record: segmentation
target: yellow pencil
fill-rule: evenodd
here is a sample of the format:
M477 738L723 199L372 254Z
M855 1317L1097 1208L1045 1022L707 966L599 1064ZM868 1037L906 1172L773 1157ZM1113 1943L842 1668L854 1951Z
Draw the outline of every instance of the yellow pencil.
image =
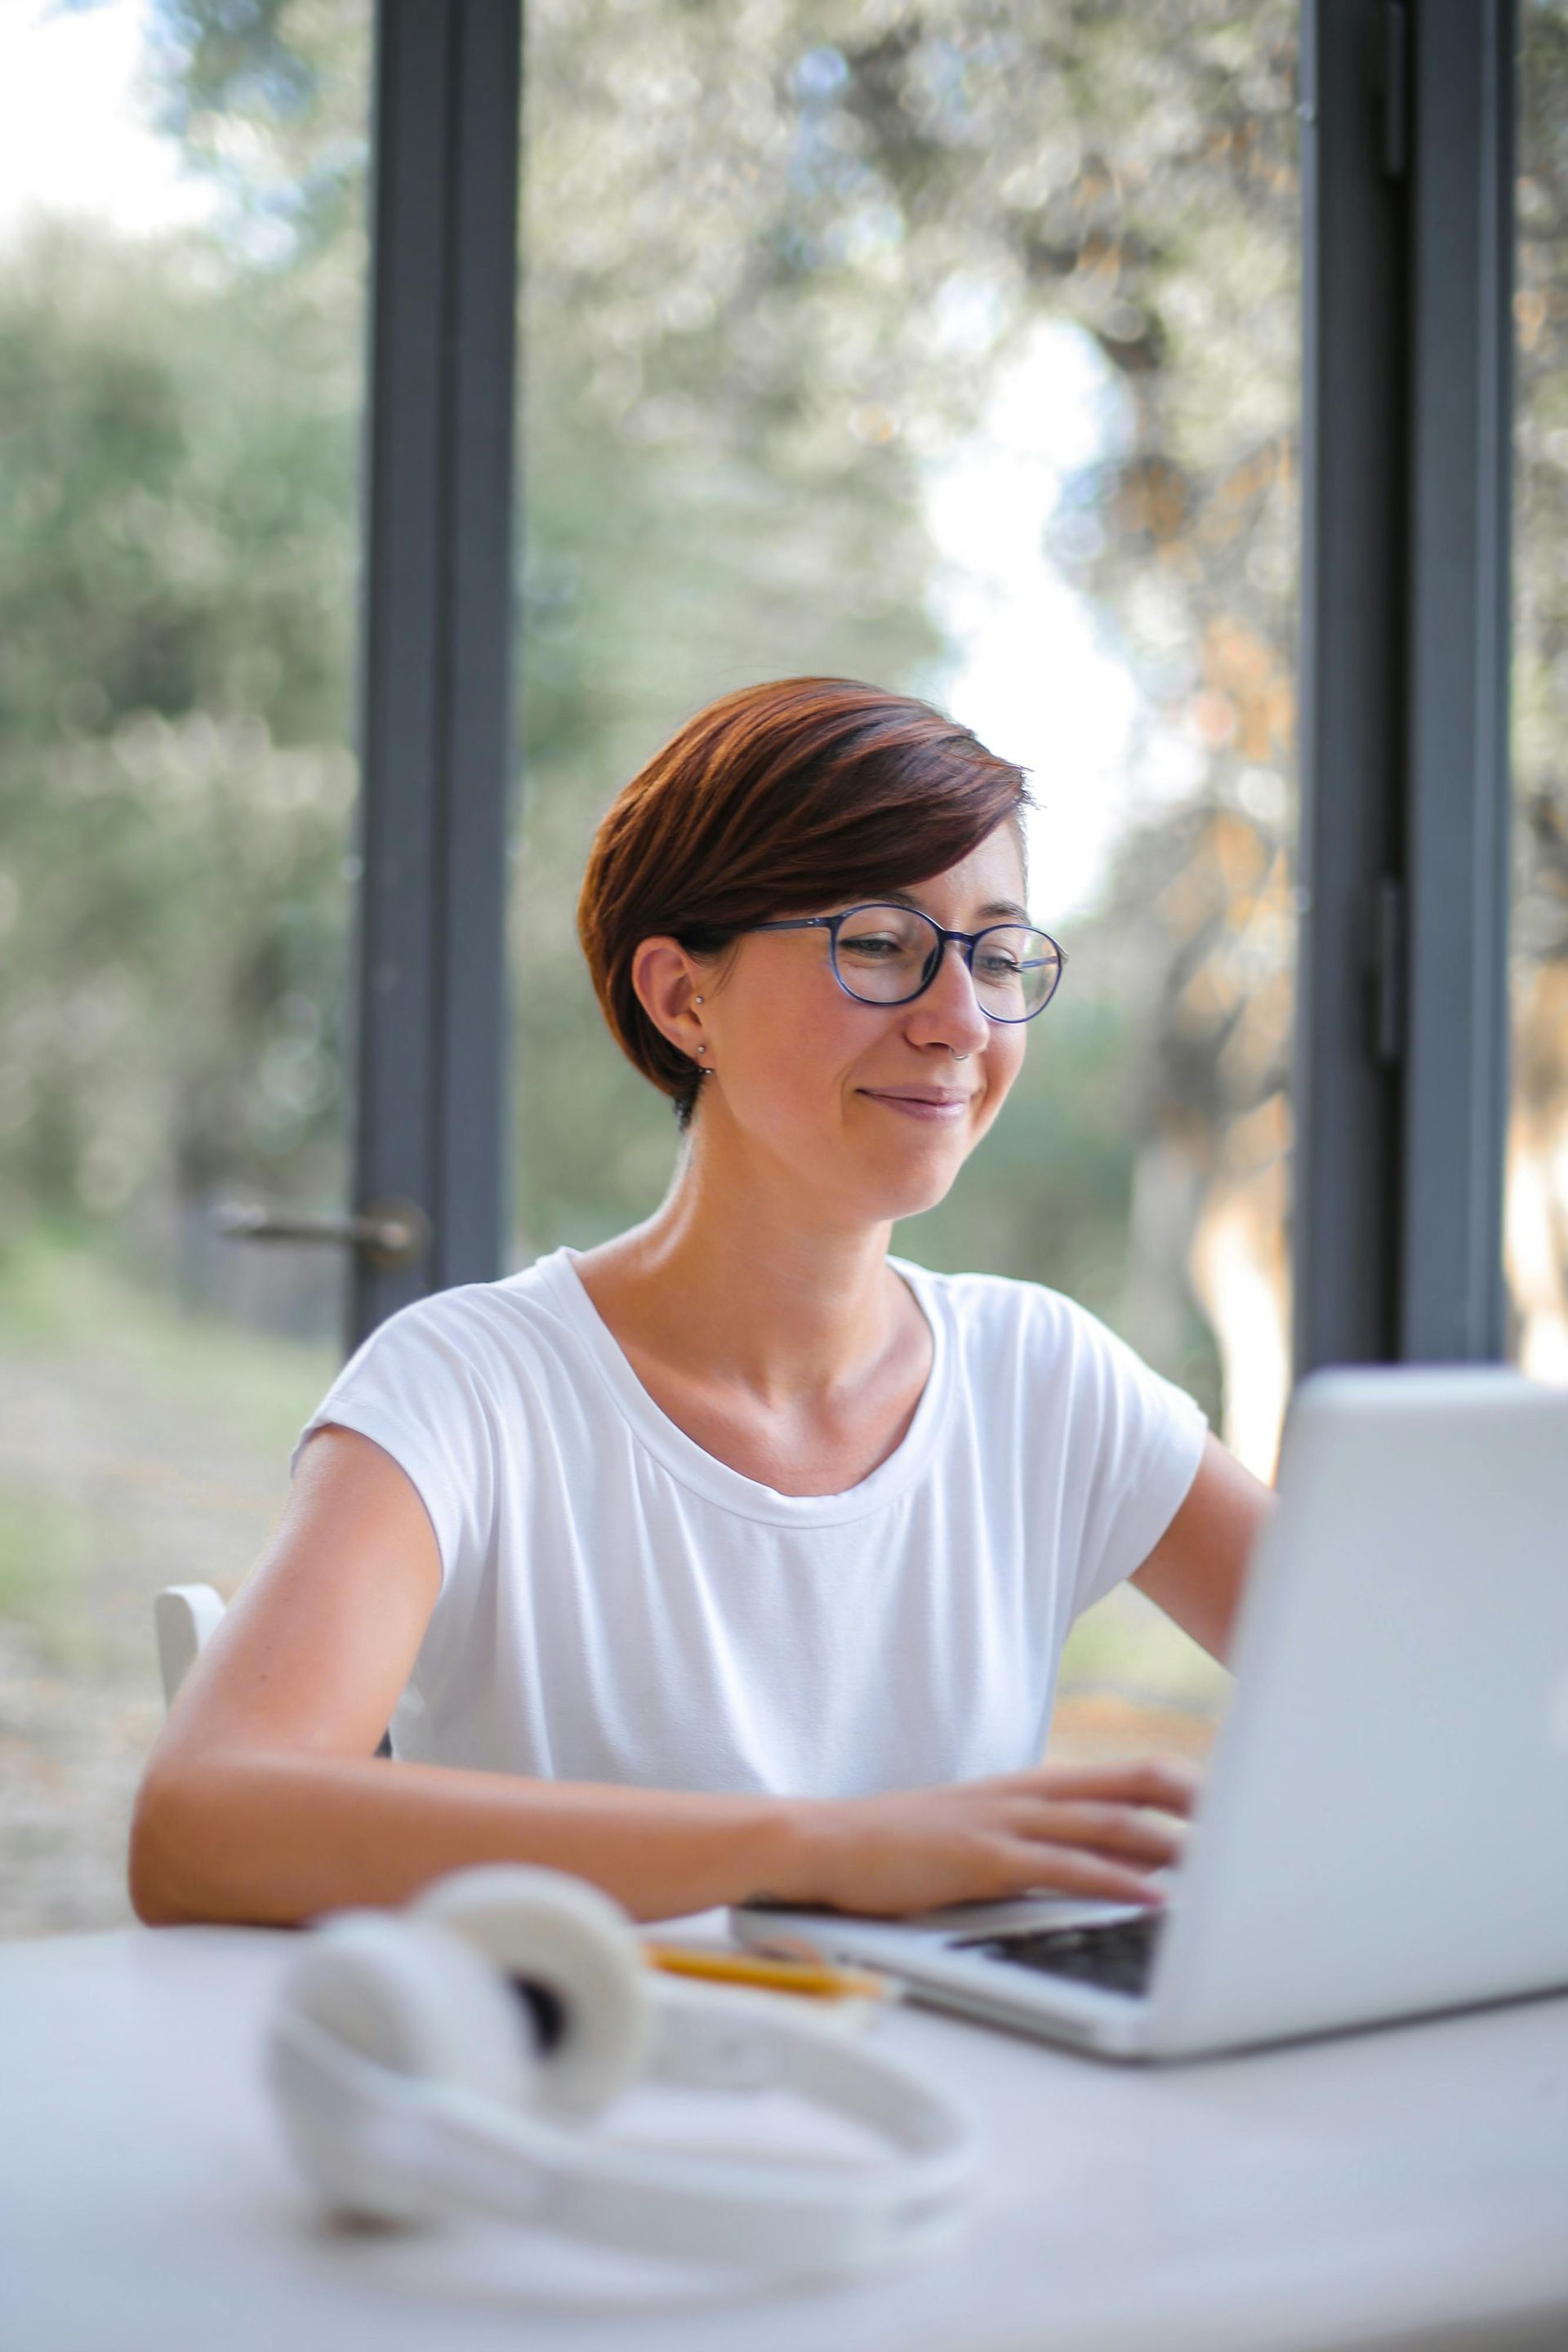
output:
M642 1948L649 1964L667 1972L695 1978L744 1984L819 1998L887 1997L891 1990L886 1978L865 1970L835 1968L826 1964L692 1948L647 1941Z

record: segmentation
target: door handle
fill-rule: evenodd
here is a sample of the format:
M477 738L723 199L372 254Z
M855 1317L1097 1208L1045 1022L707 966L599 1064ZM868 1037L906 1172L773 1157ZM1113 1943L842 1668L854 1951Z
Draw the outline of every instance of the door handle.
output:
M213 1227L226 1238L244 1241L285 1242L332 1244L354 1250L377 1270L393 1271L412 1266L426 1256L434 1233L427 1214L418 1204L395 1196L368 1201L358 1213L294 1212L240 1202L219 1203L211 1213Z

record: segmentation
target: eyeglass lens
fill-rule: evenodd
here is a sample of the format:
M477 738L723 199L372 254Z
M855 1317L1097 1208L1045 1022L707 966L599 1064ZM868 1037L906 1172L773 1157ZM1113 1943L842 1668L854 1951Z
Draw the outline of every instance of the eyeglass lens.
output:
M862 1002L887 1004L910 1000L932 979L942 943L936 925L916 910L880 903L854 909L837 927L835 969L843 986ZM1059 953L1047 934L1027 927L1006 925L988 928L978 939L972 963L973 983L980 1006L995 1019L1009 1021L1026 1019L1048 1000L1060 972Z

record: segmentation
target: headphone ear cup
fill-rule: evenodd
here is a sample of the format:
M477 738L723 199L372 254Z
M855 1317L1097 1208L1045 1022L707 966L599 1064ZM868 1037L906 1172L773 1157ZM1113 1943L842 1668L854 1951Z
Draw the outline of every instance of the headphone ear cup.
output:
M656 2031L646 1963L627 1914L603 1891L565 1873L520 1864L460 1870L431 1884L405 1916L436 1923L476 1947L499 1974L533 1989L545 2030L532 2092L534 2104L563 2116L592 2116L648 2070Z
M391 2223L433 2219L438 2201L385 2155L384 2119L368 2068L400 2078L404 2084L455 2086L518 2105L530 2104L538 2062L528 2019L511 1991L470 1944L427 1920L366 1911L336 1915L310 1934L286 1980L270 2036L270 2075L288 2137L300 2166L321 2195L339 2211ZM334 2053L348 2057L342 2074L331 2063Z

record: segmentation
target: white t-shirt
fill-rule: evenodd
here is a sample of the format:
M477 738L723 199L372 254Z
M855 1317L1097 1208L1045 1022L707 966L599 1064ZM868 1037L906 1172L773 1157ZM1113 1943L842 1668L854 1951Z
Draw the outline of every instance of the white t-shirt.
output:
M439 1546L443 1585L391 1730L397 1757L564 1780L781 1795L847 1795L948 1782L1028 1768L1044 1748L1061 1643L1074 1618L1143 1563L1191 1486L1204 1444L1204 1414L1088 1312L1048 1287L994 1276L939 1275L893 1258L932 1328L933 1366L904 1441L867 1479L835 1496L786 1496L724 1465L674 1425L643 1388L562 1248L513 1277L432 1295L389 1318L352 1358L300 1436L329 1422L369 1436L401 1465L424 1501Z

